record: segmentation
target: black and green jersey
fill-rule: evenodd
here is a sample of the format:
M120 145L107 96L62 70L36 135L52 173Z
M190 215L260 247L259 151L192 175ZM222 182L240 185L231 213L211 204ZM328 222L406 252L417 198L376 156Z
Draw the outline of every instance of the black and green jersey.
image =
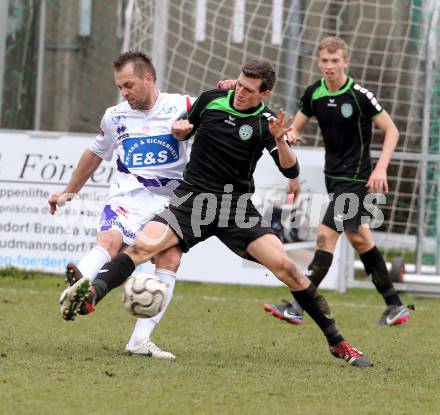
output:
M190 159L184 173L184 181L192 185L199 191L207 191L215 193L223 193L226 184L232 184L234 193L245 193L254 191L253 174L258 160L262 155L264 148L268 150L282 173L287 177L295 178L298 174L297 168L285 169L280 167L277 148L275 140L269 131L269 124L268 119L275 114L262 103L258 106L243 112L235 110L232 105L234 94L234 90L210 90L201 94L192 107L188 115L188 120L194 125L195 139L191 150Z
M370 148L372 133L372 120L383 110L373 93L356 83L349 77L345 85L338 92L329 92L323 79L308 87L301 99L300 111L308 117L316 116L324 139L325 147L325 173L327 177L339 180L362 181L367 181L371 171Z

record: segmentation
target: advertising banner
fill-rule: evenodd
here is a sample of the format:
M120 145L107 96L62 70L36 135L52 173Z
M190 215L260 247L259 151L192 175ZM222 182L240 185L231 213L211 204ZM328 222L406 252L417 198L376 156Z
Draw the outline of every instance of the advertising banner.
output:
M0 132L0 266L14 266L19 268L34 269L57 273L61 272L69 261L78 259L88 251L95 243L97 218L101 210L113 171L111 164L103 162L77 197L53 216L49 214L48 198L52 192L62 191L67 183L80 156L94 137L87 135L62 135L51 133Z
M0 267L11 266L24 269L41 270L48 273L62 274L69 261L77 262L95 245L97 225L116 163L103 162L73 201L60 208L54 216L50 215L47 201L51 193L64 190L82 153L94 139L93 135L38 132L4 131L0 132ZM206 282L266 285L280 285L279 281L262 266L238 257L215 238L210 238L183 256L181 268L178 273L179 279ZM325 206L314 201L312 208L311 199L325 195L323 172L323 152L319 149L297 149L301 170L301 200L296 207L296 214L299 218L299 237L304 242L287 244L286 247L293 260L304 269L312 258L315 231ZM265 154L259 163L255 174L256 192L253 199L256 206L264 216L276 203L284 208L288 181L280 173L269 155ZM338 263L336 254L334 264L323 285L327 288L337 288ZM154 266L149 263L140 268L149 272L154 270ZM289 223L289 208L287 204L287 219ZM317 205L320 211L312 212Z

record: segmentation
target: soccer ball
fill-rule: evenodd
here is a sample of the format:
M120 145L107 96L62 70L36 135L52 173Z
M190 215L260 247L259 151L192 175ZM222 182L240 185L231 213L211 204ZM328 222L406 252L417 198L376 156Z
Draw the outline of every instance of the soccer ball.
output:
M142 318L148 318L153 317L160 313L165 305L166 299L167 286L152 274L141 273L130 277L125 284L123 292L123 302L126 309L135 316Z

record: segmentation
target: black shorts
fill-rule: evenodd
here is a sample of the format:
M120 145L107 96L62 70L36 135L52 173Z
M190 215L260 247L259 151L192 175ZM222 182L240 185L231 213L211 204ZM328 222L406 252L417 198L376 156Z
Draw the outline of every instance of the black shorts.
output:
M326 185L330 200L328 207L321 223L338 232L348 231L357 232L359 226L364 223L368 223L371 215L365 208L365 199L368 193L368 189L363 182L355 182L331 179L326 177Z
M250 199L250 195L202 193L194 191L191 186L183 183L174 191L175 195L170 201L169 206L155 216L152 220L169 225L173 230L178 238L182 251L186 252L198 243L212 236L219 238L228 248L241 257L256 261L246 251L247 246L253 241L266 234L275 234L270 225L265 223Z

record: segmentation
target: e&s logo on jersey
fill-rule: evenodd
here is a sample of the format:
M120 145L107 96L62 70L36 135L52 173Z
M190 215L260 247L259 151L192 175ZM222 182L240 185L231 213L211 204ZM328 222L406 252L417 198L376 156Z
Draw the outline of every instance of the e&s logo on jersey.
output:
M147 137L139 137L127 139L122 142L125 153L124 158L124 164L129 168L138 168L162 165L178 161L179 157L179 144L172 134L168 134L164 135Z

